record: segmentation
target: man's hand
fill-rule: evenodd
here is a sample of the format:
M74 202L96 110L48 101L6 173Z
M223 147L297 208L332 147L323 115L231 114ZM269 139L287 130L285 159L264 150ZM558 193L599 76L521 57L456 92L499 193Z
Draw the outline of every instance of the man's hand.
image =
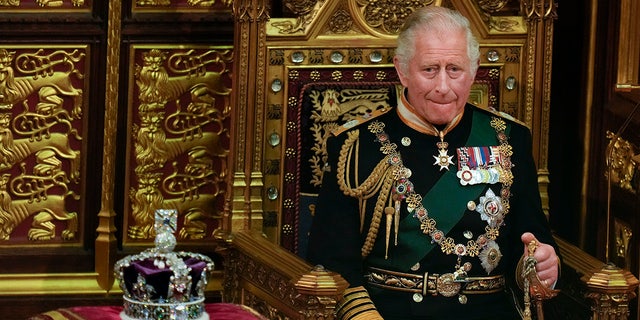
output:
M559 260L554 248L550 245L539 242L531 232L525 232L520 238L524 245L524 253L525 259L528 255L528 245L530 242L535 240L537 244L537 248L534 253L534 257L537 261L536 270L538 276L543 285L550 287L554 285L558 278L558 267Z

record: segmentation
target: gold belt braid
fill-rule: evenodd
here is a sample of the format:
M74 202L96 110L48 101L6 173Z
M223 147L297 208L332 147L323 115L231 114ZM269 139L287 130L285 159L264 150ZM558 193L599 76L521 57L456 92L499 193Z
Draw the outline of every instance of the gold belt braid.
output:
M367 276L368 283L373 286L385 289L415 293L420 293L424 296L429 295L435 296L440 295L447 297L452 297L459 293L467 295L472 294L488 294L502 291L505 287L505 279L503 275L499 275L483 277L467 277L460 281L455 280L455 276L453 273L441 274L430 273L426 272L422 275L398 272L373 267L369 267L369 272Z

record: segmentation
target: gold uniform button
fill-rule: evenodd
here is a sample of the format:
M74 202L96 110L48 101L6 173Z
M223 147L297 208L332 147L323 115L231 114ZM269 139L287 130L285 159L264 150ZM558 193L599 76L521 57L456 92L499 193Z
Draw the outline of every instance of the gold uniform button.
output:
M476 203L473 201L469 201L467 204L467 206L468 210L473 211L476 209Z

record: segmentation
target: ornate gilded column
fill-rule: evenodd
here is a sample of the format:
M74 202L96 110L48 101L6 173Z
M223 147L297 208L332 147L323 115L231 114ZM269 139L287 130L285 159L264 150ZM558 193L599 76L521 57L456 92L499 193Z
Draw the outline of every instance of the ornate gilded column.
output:
M268 6L270 1L262 0L243 0L233 2L233 13L235 21L234 32L234 70L236 70L233 81L232 105L234 118L231 123L231 136L235 139L232 144L229 162L233 169L228 196L224 229L228 231L244 229L262 230L262 204L263 176L261 171L262 161L262 137L264 122L264 97L265 79L264 68L266 52L266 30L265 25L269 18Z
M114 179L118 114L118 99L120 60L121 22L121 0L109 0L108 33L107 45L108 49L107 56L106 92L105 111L102 183L101 208L98 214L98 226L96 230L97 236L95 243L95 262L99 285L102 289L109 290L114 283L114 276L111 268L115 260L116 252L115 221L114 202L113 196L115 183Z
M557 3L553 0L521 0L521 6L529 29L526 47L526 72L527 78L525 92L525 122L544 134L534 135L533 145L534 153L540 155L535 159L538 169L538 179L543 208L548 217L549 204L548 193L549 178L548 163L548 142L551 84L553 29L554 21L557 17Z

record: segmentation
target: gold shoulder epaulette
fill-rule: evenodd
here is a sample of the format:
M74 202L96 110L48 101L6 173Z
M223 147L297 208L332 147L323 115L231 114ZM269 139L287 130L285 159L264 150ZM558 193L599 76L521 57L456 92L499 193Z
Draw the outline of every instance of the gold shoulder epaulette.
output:
M335 137L346 131L369 121L378 117L386 113L394 108L391 107L384 107L386 108L377 109L371 112L348 121L339 127L333 130L332 133Z
M482 108L480 109L486 110L491 113L497 116L521 125L528 128L530 127L524 122L520 120L505 112L496 110L492 108Z

